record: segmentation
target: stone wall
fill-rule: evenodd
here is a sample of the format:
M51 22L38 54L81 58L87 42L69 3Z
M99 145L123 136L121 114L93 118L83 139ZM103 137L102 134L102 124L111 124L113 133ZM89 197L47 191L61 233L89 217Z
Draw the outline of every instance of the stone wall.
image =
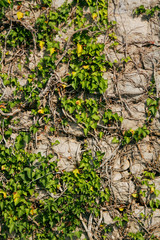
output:
M122 67L120 73L108 72L104 73L104 77L108 80L108 88L105 94L106 100L111 102L110 107L113 111L121 113L124 119L122 126L122 131L132 128L134 130L141 126L145 123L146 117L145 108L146 110L146 100L148 96L148 90L151 80L154 76L156 85L157 97L160 96L160 23L160 19L158 16L151 19L146 19L142 16L136 17L133 16L133 11L142 4L147 8L160 4L157 0L140 1L130 0L114 0L109 2L109 19L117 21L116 30L116 34L118 37L119 47L119 51L115 52L107 47L107 42L105 48L106 58L112 62L116 60L119 64L123 57L130 56L131 60L129 63ZM134 146L129 146L122 150L117 150L115 155L112 154L115 150L117 146L111 146L111 136L106 136L106 140L99 142L100 149L105 152L105 157L106 161L105 168L107 181L110 181L110 187L115 200L115 206L112 207L112 210L104 211L103 216L106 225L112 225L114 216L117 214L115 209L116 205L126 204L132 208L133 215L128 224L127 231L136 233L138 231L142 230L146 231L152 229L152 231L159 240L160 236L159 220L160 216L160 211L158 208L148 220L142 220L143 226L136 221L142 212L148 211L148 215L151 210L146 204L146 199L138 203L133 199L132 194L137 191L138 187L133 179L138 176L142 176L144 170L150 170L149 166L156 164L156 170L160 165L160 107L155 119L151 126L153 133L150 137L147 137ZM123 239L116 227L111 235L110 233L110 239ZM91 139L89 139L89 148L96 150L96 143ZM160 189L159 180L159 175L154 179L157 189ZM98 39L99 42L104 42L105 36L101 35ZM73 144L79 146L79 142ZM59 5L61 1L57 1Z
M108 88L104 94L108 107L114 112L118 112L124 119L121 128L122 133L130 128L134 130L144 125L146 121L146 100L148 97L148 90L151 83L151 79L155 77L155 85L157 97L160 97L160 19L158 15L151 19L147 19L141 16L137 17L133 17L133 11L142 4L148 8L159 4L158 0L113 0L109 2L109 19L117 21L116 28L117 41L119 42L118 51L109 48L104 34L97 38L99 42L104 42L106 59L112 62L117 61L117 66L120 66L120 71L110 71L104 73L104 78L108 79ZM151 230L160 239L160 227L159 223L160 213L160 209L156 209L152 214L149 206L147 197L143 197L139 203L132 195L137 192L140 187L135 177L141 177L144 171L154 170L156 174L154 181L156 189L160 190L160 173L159 169L160 165L160 107L155 118L150 127L151 134L135 145L129 145L123 148L117 144L112 144L113 137L117 136L113 129L111 133L106 131L103 140L99 140L98 144L92 137L87 138L88 148L94 151L99 150L105 152L103 168L103 173L106 177L106 182L109 182L110 190L112 194L114 205L108 207L107 211L102 209L102 220L108 227L114 224L114 217L121 214L117 209L123 208L132 210L132 215L125 231L129 232L146 231ZM46 128L46 132L39 130L36 136L36 145L32 144L30 147L34 153L41 152L44 157L51 152L55 154L59 159L59 164L60 170L72 171L80 160L83 131L76 123L70 123L59 136L48 136L49 129ZM33 123L28 112L21 114L20 125L24 128L29 128ZM108 233L109 239L123 239L122 234L118 228L114 226L114 230L112 234ZM143 212L149 213L150 219L141 219L141 224L137 220ZM59 74L64 74L66 70L66 65L61 65L59 69ZM55 0L52 7L59 7L64 1ZM126 65L121 59L127 56L131 57ZM60 144L50 147L50 141L54 143L57 139ZM6 89L4 95L10 94L11 89ZM36 57L40 59L43 53ZM13 134L13 143L16 136ZM68 36L66 32L65 39ZM160 199L159 195L156 199Z

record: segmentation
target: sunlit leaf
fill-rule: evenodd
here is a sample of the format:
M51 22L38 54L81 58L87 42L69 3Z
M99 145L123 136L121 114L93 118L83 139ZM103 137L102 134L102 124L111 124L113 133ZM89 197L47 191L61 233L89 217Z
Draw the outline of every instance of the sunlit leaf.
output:
M83 49L82 47L83 46L78 43L77 46L77 53L78 57L80 57Z
M43 49L45 42L41 41L40 40L39 44L41 51Z
M17 16L18 20L21 20L23 17L23 13L21 12L17 12Z

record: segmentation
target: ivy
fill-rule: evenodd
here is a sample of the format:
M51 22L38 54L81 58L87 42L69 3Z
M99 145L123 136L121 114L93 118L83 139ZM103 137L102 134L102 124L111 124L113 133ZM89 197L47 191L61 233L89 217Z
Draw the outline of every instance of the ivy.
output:
M141 6L136 8L136 10L134 10L134 14L138 16L141 14L145 14L149 17L153 17L156 11L160 12L158 11L160 11L160 7L158 5L153 7L149 9L147 9L143 6L145 5L141 5Z
M21 239L22 235L26 239L37 229L41 230L39 237L43 238L44 234L47 234L48 239L54 239L51 237L56 235L55 239L65 239L65 236L75 236L71 234L80 223L79 216L88 212L92 212L97 215L99 214L100 206L104 201L109 201L110 194L107 188L103 192L101 189L101 179L97 170L101 162L104 155L99 152L95 153L97 157L94 160L90 151L83 154L80 166L71 172L59 172L57 165L57 161L52 161L53 155L48 155L47 158L41 156L41 154L30 154L21 149L7 148L0 144L0 167L3 174L4 182L1 182L0 187L0 197L1 201L0 206L1 209L0 216L3 220L1 236L5 237L8 231L11 233L16 230L17 239ZM43 190L50 198L37 198L40 194L37 188ZM62 187L65 193L61 197L58 193Z
M116 50L119 43L113 29L116 22L108 20L108 4L105 0L93 1L95 0L74 1L70 4L64 3L59 9L53 9L51 5L53 1L42 0L30 5L32 11L22 11L23 1L0 1L0 20L5 31L0 34L0 53L2 73L0 75L2 89L10 86L13 90L10 98L4 99L2 90L0 98L0 125L1 129L0 140L0 166L1 170L0 193L0 201L1 235L2 239L7 239L9 234L13 234L15 239L28 239L34 235L34 239L67 239L80 238L82 234L81 225L83 215L86 219L93 215L98 223L102 208L114 203L110 184L106 183L106 179L100 170L105 155L99 151L94 154L89 150L85 141L87 136L102 139L113 131L117 134L113 138L112 143L119 144L123 147L130 144L135 144L150 134L150 125L157 113L159 105L159 99L156 95L155 79L152 79L148 91L148 97L146 101L146 124L135 130L131 129L121 132L122 117L108 107L108 103L104 95L108 86L108 80L104 78L104 72L117 69L117 62L106 61L104 42L99 43L96 38L103 34L108 37L108 47ZM72 171L67 172L58 168L58 160L51 154L44 158L41 154L29 153L30 143L36 143L38 132L43 129L44 133L51 134L57 136L58 130L62 131L72 121L84 130L83 140L84 144L80 160ZM14 53L13 60L19 48L23 50L25 61L23 68L28 71L28 76L22 76L27 82L22 86L17 77L13 76L12 71L7 73L4 70L5 61ZM139 184L147 186L151 195L158 196L159 192L150 181L155 179L155 173L145 171ZM13 118L15 108L17 112L29 111L33 120L33 125L21 131L20 118ZM125 228L130 216L124 207L117 207L121 215L114 217L115 225L119 229ZM146 10L142 5L134 11L136 15L145 14L150 17L154 16L155 12L160 10L158 6ZM106 239L107 234L113 232L113 226L106 226L103 222L98 228L99 239ZM32 12L37 10L41 13L33 25L28 27L25 23L25 17L30 18ZM35 53L43 53L41 59L33 69L28 68L31 55L36 59ZM16 17L12 22L12 28L7 19L7 12L16 9ZM144 232L128 233L128 237L134 239L144 239ZM159 207L159 201L152 199L147 203L153 211ZM145 196L146 192L141 191L131 194L138 201L140 195ZM60 73L62 64L67 65L67 71L61 78ZM132 59L128 56L121 59L121 63L127 63ZM21 55L18 60L17 68L22 72ZM52 97L56 98L56 106L52 106ZM12 134L18 132L13 142ZM51 146L59 145L58 139ZM66 39L66 31L71 31ZM16 126L20 127L19 131L15 130Z

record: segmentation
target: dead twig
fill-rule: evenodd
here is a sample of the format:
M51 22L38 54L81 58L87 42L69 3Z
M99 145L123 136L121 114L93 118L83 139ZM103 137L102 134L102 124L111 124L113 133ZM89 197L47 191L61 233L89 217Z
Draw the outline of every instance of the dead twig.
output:
M0 108L0 114L3 116L8 116L6 117L12 116L16 114L22 110L20 109L18 109L11 113L4 113Z
M88 228L87 225L85 223L83 217L82 219L82 215L79 216L81 217L79 217L86 232L88 236L89 240L93 240L92 235L91 229L92 227L92 223L93 217L91 213L90 215L88 224Z
M111 161L111 157L112 159L116 154L121 145L121 142L116 149L112 152L110 156L106 158L104 162L100 165L100 167L104 166L110 159Z

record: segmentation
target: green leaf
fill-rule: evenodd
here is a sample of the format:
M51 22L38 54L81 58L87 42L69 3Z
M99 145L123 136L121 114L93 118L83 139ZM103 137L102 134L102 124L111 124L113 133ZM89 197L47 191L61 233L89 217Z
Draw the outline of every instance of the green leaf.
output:
M38 130L38 128L34 127L33 128L33 134L35 134Z
M101 132L99 134L99 138L102 139L102 138L104 134L105 133Z
M86 137L88 133L88 129L86 128L84 128L84 133Z
M54 127L50 127L50 131L53 132L56 130Z
M14 226L15 226L14 222L11 222L10 226L9 224L9 233L12 233L14 230Z
M100 116L95 114L94 114L90 117L93 117L91 118L97 121L100 119Z
M28 144L30 140L30 135L29 134L25 134L23 138L26 143Z
M17 197L18 198L15 198L14 202L16 207L18 204L22 199L21 197Z
M125 136L124 139L127 144L129 144L131 140L130 138Z
M12 128L8 129L5 133L6 136L10 136L12 133L12 129L10 129Z
M60 143L57 139L53 144L52 142L52 146L60 144Z
M119 143L119 140L115 137L113 137L112 142L113 143Z
M149 203L151 208L155 207L154 206L154 201L152 200L151 199Z
M4 136L0 135L0 141L4 138L2 137Z
M96 129L97 125L97 123L95 122L91 124L90 127L94 129Z
M27 175L30 180L31 178L32 180L32 169L30 168L26 168L23 170L27 172Z
M160 190L157 190L157 188L154 192L154 193L156 196L157 198L159 196L160 192Z
M3 210L4 206L4 202L2 201L1 200L0 205L1 210Z
M154 101L150 98L148 98L147 101L147 106L152 105L150 104Z
M155 115L157 111L157 109L153 106L151 107L149 107L150 112L151 110L152 115Z

